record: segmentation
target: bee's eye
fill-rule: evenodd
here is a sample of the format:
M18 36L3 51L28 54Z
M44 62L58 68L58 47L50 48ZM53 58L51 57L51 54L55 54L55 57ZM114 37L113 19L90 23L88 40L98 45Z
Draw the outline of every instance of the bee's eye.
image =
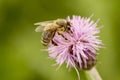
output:
M67 27L67 30L70 30L70 27Z
M70 30L70 28L67 29Z

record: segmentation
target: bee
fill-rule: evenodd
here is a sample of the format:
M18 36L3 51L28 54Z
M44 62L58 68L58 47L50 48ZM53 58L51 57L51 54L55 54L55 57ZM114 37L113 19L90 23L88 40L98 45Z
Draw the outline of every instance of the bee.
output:
M52 41L54 40L52 40L56 33L62 36L66 39L63 35L63 32L67 31L65 32L70 32L70 29L71 23L64 19L56 19L58 20L47 21L35 23L35 25L39 25L38 26L35 30L37 32L39 32L43 31L42 36L42 41L41 41L43 45L47 46L51 41L55 46L57 44Z

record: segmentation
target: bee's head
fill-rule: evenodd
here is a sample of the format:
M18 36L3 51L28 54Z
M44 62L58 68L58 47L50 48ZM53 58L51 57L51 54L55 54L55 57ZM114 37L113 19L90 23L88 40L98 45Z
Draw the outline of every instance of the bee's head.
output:
M58 19L56 20L56 24L57 24L61 27L66 27L67 25L67 21L64 19Z

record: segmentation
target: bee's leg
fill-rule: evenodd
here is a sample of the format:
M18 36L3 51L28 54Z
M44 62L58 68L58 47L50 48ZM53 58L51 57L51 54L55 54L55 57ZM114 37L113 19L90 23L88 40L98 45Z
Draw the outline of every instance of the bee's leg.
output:
M63 31L59 31L57 32L59 36L60 35L64 38L66 39L64 40L69 40L63 35Z
M57 46L59 44L55 43L52 39L51 42L54 46Z
M63 33L56 32L59 34L57 35L61 35L67 42L70 42L69 39L66 38L63 34Z
M69 42L69 38L68 40L63 34L66 30L63 26L62 28L57 28L57 32L59 36L60 34L65 40Z

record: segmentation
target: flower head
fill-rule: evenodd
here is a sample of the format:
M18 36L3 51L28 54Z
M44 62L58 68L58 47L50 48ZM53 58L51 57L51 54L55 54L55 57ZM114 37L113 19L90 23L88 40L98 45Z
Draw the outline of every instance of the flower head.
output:
M78 16L73 16L73 17L71 20L69 16L67 19L67 21L71 22L71 26L69 26L70 28L71 33L65 32L64 31L63 36L56 34L55 35L53 39L53 42L57 44L58 45L50 44L48 48L49 56L54 59L56 60L57 64L61 65L60 66L65 62L67 65L67 67L75 67L73 68L79 67L81 69L87 70L92 68L96 63L97 60L96 55L97 57L97 52L95 51L100 50L98 49L102 47L100 46L102 43L100 39L99 41L99 36L96 35L100 32L100 28L97 28L97 22L91 21L91 17L87 18L82 17Z

